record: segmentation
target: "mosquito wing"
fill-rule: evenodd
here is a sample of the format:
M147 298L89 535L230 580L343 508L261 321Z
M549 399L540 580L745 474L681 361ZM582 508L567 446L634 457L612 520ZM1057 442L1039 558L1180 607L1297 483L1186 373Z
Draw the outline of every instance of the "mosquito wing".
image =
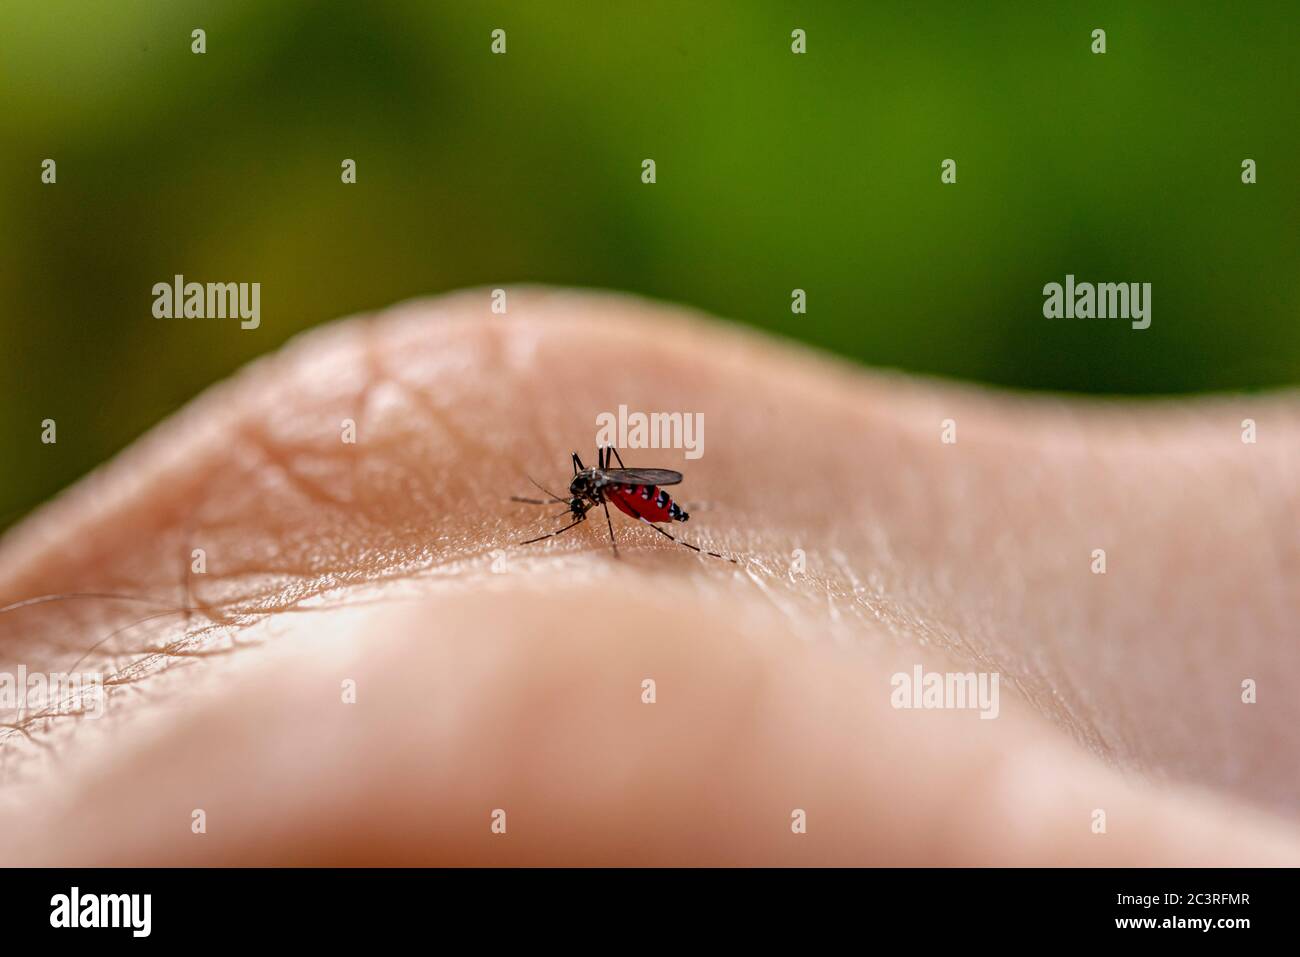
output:
M683 479L682 473L673 470L661 469L609 469L602 472L601 485L623 484L628 485L665 486L680 483Z

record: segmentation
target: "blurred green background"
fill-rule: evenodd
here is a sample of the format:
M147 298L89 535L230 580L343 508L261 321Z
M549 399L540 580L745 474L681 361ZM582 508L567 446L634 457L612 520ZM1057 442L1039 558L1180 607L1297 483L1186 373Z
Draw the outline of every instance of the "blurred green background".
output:
M872 364L1027 388L1106 393L1169 393L1268 387L1300 380L1299 7L1294 1L1256 4L1184 3L724 3L412 2L3 0L0 19L0 524L6 524L125 445L212 382L316 322L470 284L534 281L618 288L687 303ZM1152 282L1153 326L1139 333L1122 321L1044 320L1041 287L1070 271L1082 280ZM197 281L261 281L262 326L153 319L151 286L178 273ZM808 290L808 315L791 315L790 291ZM43 418L58 420L58 445L39 443ZM958 160L958 184L940 184L940 161ZM490 31L507 30L507 55L490 54ZM357 185L339 182L344 157L358 161ZM1259 183L1241 184L1241 160L1257 160ZM40 183L40 163L57 159L58 184ZM1109 52L1092 55L1090 32L1105 28ZM642 159L657 160L658 183L641 184ZM807 31L807 55L790 53L793 28ZM207 54L190 53L193 28L207 30Z

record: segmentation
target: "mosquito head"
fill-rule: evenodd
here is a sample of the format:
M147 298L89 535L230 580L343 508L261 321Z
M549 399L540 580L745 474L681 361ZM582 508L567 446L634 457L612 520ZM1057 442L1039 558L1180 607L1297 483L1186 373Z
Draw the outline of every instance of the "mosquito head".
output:
M585 499L593 499L595 495L595 484L589 471L584 470L576 475L572 480L569 491L575 502L579 502Z

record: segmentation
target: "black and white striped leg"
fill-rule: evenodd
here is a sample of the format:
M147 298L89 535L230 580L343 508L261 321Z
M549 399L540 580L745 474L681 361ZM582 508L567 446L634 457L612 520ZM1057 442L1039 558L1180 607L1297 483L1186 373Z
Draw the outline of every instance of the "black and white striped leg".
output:
M551 537L554 537L570 529L584 521L586 517L585 510L575 521L551 533L518 543L521 545L531 544Z
M703 549L698 546L677 538L664 530L657 525L642 517L641 521L663 536L678 544L693 550L697 552L738 564L738 560L715 552Z

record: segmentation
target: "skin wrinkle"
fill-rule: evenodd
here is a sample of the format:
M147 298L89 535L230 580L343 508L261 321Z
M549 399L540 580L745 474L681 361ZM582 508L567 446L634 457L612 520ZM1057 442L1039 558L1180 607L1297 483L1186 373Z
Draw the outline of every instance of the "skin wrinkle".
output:
M253 425L236 438L249 442L261 454L265 462L301 491L315 504L322 507L337 509L344 509L349 504L347 500L337 497L307 477L293 465L292 450L280 450L261 431L255 424L249 423Z
M1256 745L1262 733L1236 701L1235 679L1210 699L1206 661L1227 659L1230 672L1250 647L1253 677L1295 681L1297 656L1280 642L1288 600L1274 568L1294 566L1294 544L1273 533L1274 560L1251 562L1238 546L1252 536L1224 506L1226 489L1249 477L1262 530L1291 493L1276 480L1277 444L1248 448L1254 467L1241 461L1232 399L1195 402L1196 414L1156 402L1135 411L1120 403L1026 399L860 371L731 330L708 329L636 299L512 289L509 317L489 315L485 290L413 305L311 334L209 393L77 490L0 542L0 601L48 591L87 590L105 580L139 593L170 591L178 605L192 579L199 604L235 616L227 628L171 622L103 652L106 661L137 655L123 673L207 653L207 645L265 628L285 610L310 619L313 601L385 586L451 596L532 576L584 580L615 609L628 588L703 607L733 582L748 582L750 628L895 654L936 656L937 667L1002 671L1007 698L1019 691L1034 711L1111 765L1206 786L1231 786L1246 799L1296 814L1295 781ZM748 555L748 564L729 572L627 522L616 525L624 560L609 573L604 523L588 522L544 546L512 547L549 527L536 511L504 500L527 489L525 473L552 487L564 484L569 449L591 457L594 413L623 405L644 410L703 410L709 423L708 455L686 467L689 493L718 504L681 530L695 544ZM138 612L101 605L94 613L43 609L37 620L0 616L0 657L40 660L33 648L125 627ZM1179 560L1221 545L1222 536L1251 596L1233 620L1218 613L1214 559L1190 563L1192 584L1140 551L1176 543ZM1153 610L1123 598L1169 591L1188 605L1181 618L1161 609L1187 650L1188 671L1142 641ZM1299 433L1294 397L1267 397L1249 405L1274 436ZM1270 685L1271 748L1295 755L1294 708ZM211 574L177 582L175 563L194 544L208 548ZM374 407L388 384L410 400L406 414L378 415ZM1113 571L1101 578L1086 571L1094 538L1107 547ZM1170 495L1184 461L1206 473L1196 489ZM637 449L628 464L673 464L681 453ZM809 575L791 576L788 555L796 546L808 550ZM337 424L348 416L358 421L359 445L340 444ZM939 421L958 420L958 445L939 444ZM489 562L503 548L512 574L493 576ZM1234 647L1201 621L1207 614L1228 629ZM589 625L579 600L574 625ZM299 462L313 468L304 489ZM1208 521L1182 529L1189 515Z

